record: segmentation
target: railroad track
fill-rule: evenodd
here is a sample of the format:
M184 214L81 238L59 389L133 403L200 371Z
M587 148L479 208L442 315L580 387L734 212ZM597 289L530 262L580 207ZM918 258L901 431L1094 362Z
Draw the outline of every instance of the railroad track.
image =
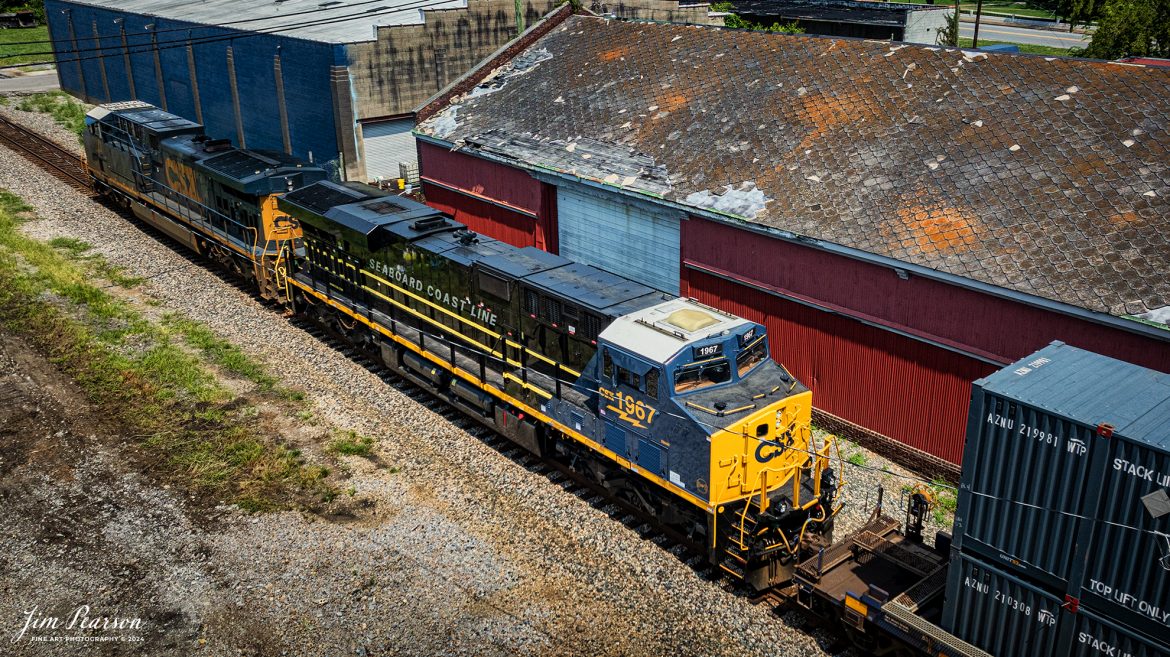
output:
M19 153L31 162L78 190L92 196L93 192L90 178L83 160L54 142L19 124L0 117L0 143Z

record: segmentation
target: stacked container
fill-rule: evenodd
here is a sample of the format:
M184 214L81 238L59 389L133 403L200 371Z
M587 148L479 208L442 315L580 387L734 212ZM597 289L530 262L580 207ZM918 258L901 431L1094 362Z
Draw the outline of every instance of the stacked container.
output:
M1170 376L1057 343L974 384L955 525L954 547L943 626L961 638L999 657L1027 656L1110 655L1117 657L1170 657Z

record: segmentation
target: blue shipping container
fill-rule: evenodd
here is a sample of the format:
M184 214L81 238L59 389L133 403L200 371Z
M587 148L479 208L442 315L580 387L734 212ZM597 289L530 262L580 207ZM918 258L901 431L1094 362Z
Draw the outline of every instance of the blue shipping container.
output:
M1170 454L1170 376L1065 345L1058 342L974 384L955 528L955 548L1025 579L1058 598L1068 594L1095 613L1154 637L1170 637Z

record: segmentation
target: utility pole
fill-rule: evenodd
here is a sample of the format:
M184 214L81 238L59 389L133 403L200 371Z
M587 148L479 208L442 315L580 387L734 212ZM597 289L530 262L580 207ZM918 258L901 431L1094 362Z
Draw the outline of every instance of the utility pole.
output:
M977 4L973 37L972 47L977 49L978 45L979 29L983 0L978 0Z

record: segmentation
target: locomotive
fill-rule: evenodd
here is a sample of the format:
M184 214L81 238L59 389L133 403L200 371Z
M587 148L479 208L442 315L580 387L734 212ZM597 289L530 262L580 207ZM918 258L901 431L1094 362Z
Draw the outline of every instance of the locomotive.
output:
M277 195L327 177L325 171L279 153L264 153L234 148L228 140L211 139L205 135L202 126L137 100L101 105L88 112L83 137L88 169L96 191L131 211L134 215L201 254L210 258L255 284L263 298L280 301L288 299L283 274L295 253L301 230L275 207Z
M518 248L477 234L428 206L363 185L330 183L322 170L284 156L237 149L204 135L200 126L140 102L102 105L89 113L84 138L94 188L130 208L138 218L253 280L261 294L318 320L398 373L537 455L561 461L703 548L712 564L759 591L789 581L800 558L832 542L833 518L840 509L836 440L815 438L811 429L811 391L771 358L764 326L534 248Z

